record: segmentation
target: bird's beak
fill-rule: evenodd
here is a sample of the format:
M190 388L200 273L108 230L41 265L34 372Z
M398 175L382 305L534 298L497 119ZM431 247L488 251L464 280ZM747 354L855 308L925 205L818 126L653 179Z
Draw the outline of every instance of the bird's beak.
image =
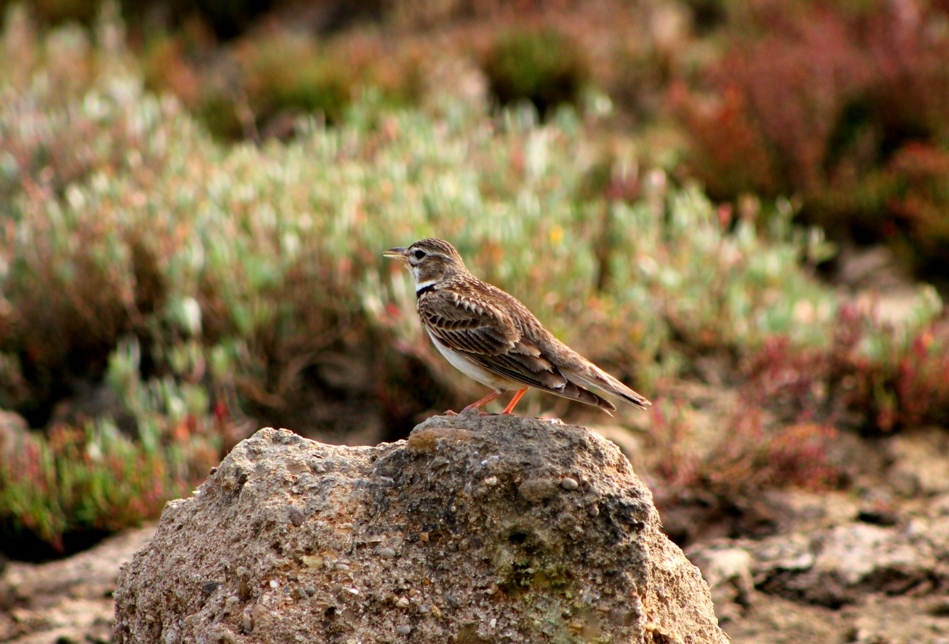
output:
M402 247L395 247L384 251L383 256L389 258L393 258L404 259L406 250L406 248Z

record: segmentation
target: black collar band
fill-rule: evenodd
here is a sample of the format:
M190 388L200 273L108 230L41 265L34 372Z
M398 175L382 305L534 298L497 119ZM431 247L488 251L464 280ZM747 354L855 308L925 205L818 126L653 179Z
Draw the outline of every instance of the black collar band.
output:
M421 295L427 292L434 290L435 284L431 283L420 288L416 291L416 295L418 299Z

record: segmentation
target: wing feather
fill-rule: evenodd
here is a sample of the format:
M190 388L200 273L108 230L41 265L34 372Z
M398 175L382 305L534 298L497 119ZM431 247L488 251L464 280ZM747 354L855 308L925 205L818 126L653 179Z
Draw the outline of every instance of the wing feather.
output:
M520 333L510 316L499 308L480 304L472 298L456 292L436 289L423 295L418 302L418 312L428 330L445 346L452 350L478 355L494 356L512 350L520 338Z
M569 380L560 369L544 357L540 348L525 337L512 317L503 309L474 299L457 290L444 291L435 289L424 294L418 301L418 312L433 338L451 350L465 355L468 359L488 371L509 380L546 391L567 398L597 406L608 412L616 409L614 405L596 394Z

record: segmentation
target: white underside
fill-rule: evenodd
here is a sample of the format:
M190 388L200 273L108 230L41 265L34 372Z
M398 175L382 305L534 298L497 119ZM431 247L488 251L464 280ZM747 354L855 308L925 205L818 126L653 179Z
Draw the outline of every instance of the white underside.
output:
M433 344L452 366L476 381L497 391L503 391L513 389L519 389L524 386L516 382L496 375L473 363L463 356L443 346L432 334L428 332Z

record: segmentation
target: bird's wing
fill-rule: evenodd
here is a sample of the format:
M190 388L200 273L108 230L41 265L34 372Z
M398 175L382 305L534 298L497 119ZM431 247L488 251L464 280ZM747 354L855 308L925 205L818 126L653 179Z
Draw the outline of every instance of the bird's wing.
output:
M521 335L511 317L501 308L454 290L437 289L423 295L418 301L418 313L428 331L443 345L451 350L467 354L493 356L513 350Z
M418 312L428 330L435 340L488 371L504 378L611 411L616 408L603 398L568 380L561 370L548 360L537 345L522 334L512 318L503 308L481 298L476 298L455 290L443 290L435 289L418 300Z

